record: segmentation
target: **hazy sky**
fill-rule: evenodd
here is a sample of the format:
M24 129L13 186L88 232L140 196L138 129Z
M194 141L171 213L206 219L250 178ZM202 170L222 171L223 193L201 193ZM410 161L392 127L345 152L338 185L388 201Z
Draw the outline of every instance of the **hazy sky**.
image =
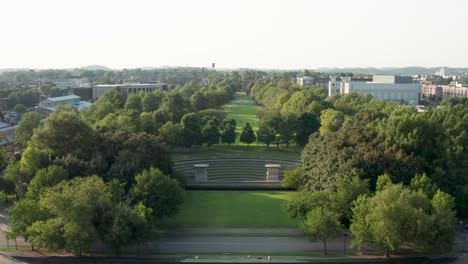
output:
M183 0L127 0L9 0L0 2L0 68L20 67L37 68L53 68L76 67L95 64L116 68L171 65L176 66L196 66L209 67L213 61L220 68L234 68L238 67L296 69L324 67L348 67L435 66L468 67L468 0L462 0Z

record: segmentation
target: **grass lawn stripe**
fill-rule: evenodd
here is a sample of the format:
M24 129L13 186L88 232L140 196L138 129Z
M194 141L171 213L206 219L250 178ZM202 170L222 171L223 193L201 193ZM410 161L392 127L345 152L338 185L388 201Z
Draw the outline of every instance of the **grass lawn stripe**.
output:
M173 219L166 219L161 222L161 228L197 228L201 227L210 228L268 228L287 227L296 228L298 225L298 221L287 216L283 209L283 204L294 196L295 192L276 192L270 191L266 192L252 191L187 191L184 204L182 205L180 213Z

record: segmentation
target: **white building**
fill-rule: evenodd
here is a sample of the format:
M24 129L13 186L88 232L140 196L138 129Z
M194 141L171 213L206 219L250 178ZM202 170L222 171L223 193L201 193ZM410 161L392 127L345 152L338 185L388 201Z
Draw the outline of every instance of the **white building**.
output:
M312 86L313 84L313 82L314 78L305 76L301 77L296 78L296 83L301 86Z
M97 99L103 95L103 94L109 90L114 90L126 96L131 93L148 92L152 92L158 90L163 91L167 90L167 85L163 83L151 84L142 84L138 83L136 84L129 83L125 84L112 84L92 85L92 98L93 100Z
M387 75L374 75L372 82L354 81L349 78L344 78L339 82L335 80L331 80L329 83L329 87L328 92L330 96L336 93L347 94L354 92L371 95L377 99L390 100L399 103L406 103L414 105L419 104L421 93L421 84L413 82L411 77Z
M91 84L88 79L84 78L72 78L70 79L63 79L53 80L52 82L55 84L61 89L75 88L82 87L89 87L92 85Z
M440 76L444 78L448 77L447 76L447 67L445 66L443 67L442 67L437 71L435 72L435 76Z

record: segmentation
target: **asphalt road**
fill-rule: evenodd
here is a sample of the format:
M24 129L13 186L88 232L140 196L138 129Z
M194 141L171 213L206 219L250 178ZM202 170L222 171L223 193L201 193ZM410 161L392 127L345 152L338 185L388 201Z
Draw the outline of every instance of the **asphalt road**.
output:
M313 243L304 237L227 237L205 236L173 236L163 238L157 242L145 245L140 249L147 250L165 252L254 252L277 251L319 251L323 250L323 243L319 241ZM343 250L343 240L332 240L327 243L327 249L332 250L339 251Z

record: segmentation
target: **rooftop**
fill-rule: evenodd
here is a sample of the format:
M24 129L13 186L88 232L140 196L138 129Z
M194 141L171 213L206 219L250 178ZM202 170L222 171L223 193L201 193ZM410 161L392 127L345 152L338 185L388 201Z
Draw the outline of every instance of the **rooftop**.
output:
M80 99L81 99L81 97L76 95L66 95L68 96L53 97L46 99L53 102L58 102L67 100Z

